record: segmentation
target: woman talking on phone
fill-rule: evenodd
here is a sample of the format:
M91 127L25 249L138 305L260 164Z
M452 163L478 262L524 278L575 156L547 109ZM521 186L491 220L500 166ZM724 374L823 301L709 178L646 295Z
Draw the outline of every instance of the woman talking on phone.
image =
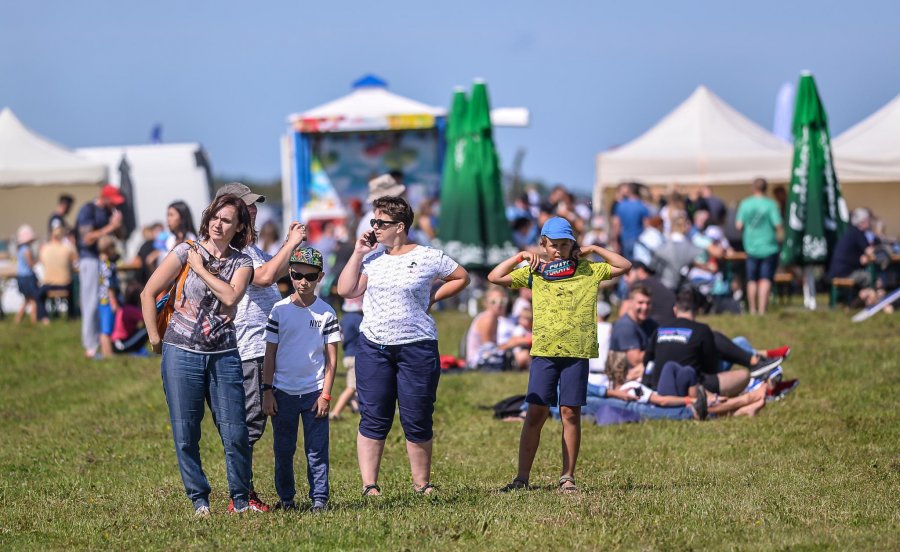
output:
M431 305L460 293L469 283L468 272L440 250L408 242L408 233L413 220L413 212L406 200L397 196L386 196L373 201L374 217L371 221L372 231L359 240L338 281L338 293L345 298L363 297L363 317L356 360L357 389L361 416L357 441L357 449L364 496L381 495L377 480L386 438L391 428L397 403L404 432L415 492L430 494L434 489L430 481L434 406L440 373L436 326L429 312ZM384 247L376 252L377 243Z
M204 212L199 233L200 242L190 241L177 245L152 275L141 294L143 314L149 340L154 352L162 352L161 372L180 472L186 492L198 517L208 517L210 487L201 465L199 446L201 421L204 415L204 402L208 399L224 447L229 492L235 512L247 511L251 468L249 439L245 418L243 375L231 313L244 294L253 274L252 260L240 251L251 242L253 230L247 205L235 195L224 195L216 198ZM156 321L156 297L177 281L179 282L173 313L164 334L159 336ZM180 278L184 269L188 272L185 279Z

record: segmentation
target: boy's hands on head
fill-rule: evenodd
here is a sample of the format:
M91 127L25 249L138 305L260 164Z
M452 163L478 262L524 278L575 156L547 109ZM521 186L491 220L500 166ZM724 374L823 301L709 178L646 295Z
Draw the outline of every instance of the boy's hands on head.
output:
M323 418L328 416L329 409L330 405L328 400L326 400L321 394L312 408L311 411L315 413L316 418Z
M537 271L541 263L541 259L540 256L530 251L523 251L519 253L519 259L528 263L532 271Z

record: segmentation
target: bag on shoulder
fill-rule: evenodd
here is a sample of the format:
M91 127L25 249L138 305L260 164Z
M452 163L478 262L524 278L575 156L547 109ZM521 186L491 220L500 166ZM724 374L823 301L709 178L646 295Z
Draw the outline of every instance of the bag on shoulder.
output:
M170 289L157 298L156 308L157 312L156 323L158 334L161 339L164 335L174 311L174 306L178 298L182 296L187 276L190 270L189 264L186 261ZM186 242L193 247L193 242L189 240Z

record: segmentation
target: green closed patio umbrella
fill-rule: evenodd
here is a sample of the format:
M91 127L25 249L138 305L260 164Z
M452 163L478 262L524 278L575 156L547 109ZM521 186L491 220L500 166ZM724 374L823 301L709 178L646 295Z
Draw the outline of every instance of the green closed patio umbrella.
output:
M454 92L446 125L445 138L446 143L441 182L441 209L440 224L438 230L439 234L448 232L459 227L463 226L465 213L462 208L462 195L461 184L459 180L460 168L464 159L465 134L464 130L468 99L462 87L457 87ZM447 247L442 242L440 246Z
M506 218L499 162L493 139L487 88L483 82L475 82L468 103L463 109L464 95L458 91L455 95L448 124L447 141L441 196L441 218L438 233L438 246L468 269L488 270L515 252L510 227ZM458 116L464 109L464 116Z
M785 241L781 253L781 264L805 266L804 291L805 303L808 308L815 309L815 299L812 270L813 266L827 263L835 243L847 228L848 214L833 165L827 116L812 74L805 72L801 75L798 87L792 128L794 139L794 150L785 226Z

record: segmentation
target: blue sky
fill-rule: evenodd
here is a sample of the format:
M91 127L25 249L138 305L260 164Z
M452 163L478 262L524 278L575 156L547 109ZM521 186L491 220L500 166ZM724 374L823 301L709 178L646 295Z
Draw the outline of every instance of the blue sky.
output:
M354 2L163 0L148 2L9 0L0 5L0 106L10 106L25 123L46 136L71 147L145 143L155 122L162 123L166 142L198 141L209 151L215 173L270 178L280 174L278 139L289 113L301 111L346 94L353 79L372 72L390 81L390 90L430 104L448 105L454 84L469 85L475 76L487 79L494 106L526 106L532 111L532 125L526 129L499 129L497 135L502 164L508 168L518 147L526 150L524 174L586 191L594 180L594 154L636 137L703 84L763 127L771 128L777 90L784 81L795 81L801 69L813 70L830 117L832 134L837 135L900 93L900 4L889 1L796 1L560 2L468 0L444 3L413 1Z

